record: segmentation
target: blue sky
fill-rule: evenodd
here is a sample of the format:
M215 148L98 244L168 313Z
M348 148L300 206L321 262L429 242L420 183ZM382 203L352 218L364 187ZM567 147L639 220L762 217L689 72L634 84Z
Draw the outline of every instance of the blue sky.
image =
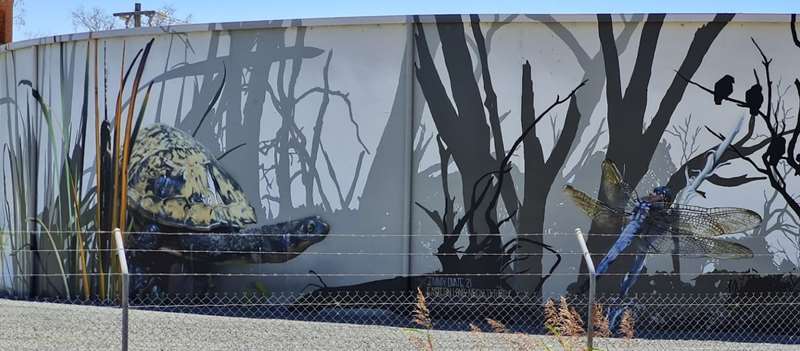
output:
M448 13L587 13L606 12L619 13L642 12L668 12L677 13L710 12L773 13L800 13L800 0L636 0L576 1L560 0L393 0L389 1L369 0L206 0L139 0L145 9L154 9L168 3L178 9L181 16L191 14L195 23L293 18L386 15ZM24 0L26 25L15 32L15 41L34 37L75 32L69 14L78 7L100 7L110 12L127 11L133 8L134 0Z

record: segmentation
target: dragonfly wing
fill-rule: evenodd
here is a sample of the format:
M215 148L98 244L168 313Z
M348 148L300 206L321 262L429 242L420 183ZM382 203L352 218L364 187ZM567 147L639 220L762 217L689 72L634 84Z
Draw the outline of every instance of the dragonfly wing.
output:
M613 161L609 159L605 159L602 163L602 167L603 175L605 176L605 180L611 184L623 184L624 182L621 173L616 165Z
M587 216L594 220L608 222L613 221L619 223L625 216L624 212L620 209L613 208L593 198L587 194L581 191L576 189L570 185L566 185L564 191L573 201Z
M648 249L648 253L664 253L669 252L674 248L673 239L678 238L678 252L684 256L700 256L723 259L752 258L753 254L752 250L741 244L714 238L693 236L689 235L679 235L675 236L665 235L656 238L650 241L650 245Z
M723 234L729 234L741 232L757 228L762 222L762 217L757 213L751 210L740 208L716 207L718 208L710 208L706 209L706 213L715 221L715 227L720 228Z
M756 228L761 224L762 218L757 212L740 208L707 208L685 205L676 205L657 212L650 217L651 223L658 227L674 234L689 234L706 237L710 237L741 232Z
M621 206L630 207L635 205L632 201L636 199L635 189L624 181L621 173L615 163L609 159L605 159L602 163L603 182L608 187L606 196L608 197L610 202L616 204L625 204Z

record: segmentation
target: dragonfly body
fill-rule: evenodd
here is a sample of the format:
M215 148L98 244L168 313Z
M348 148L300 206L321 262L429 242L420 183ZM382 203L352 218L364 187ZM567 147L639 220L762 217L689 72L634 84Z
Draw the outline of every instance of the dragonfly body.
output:
M664 215L665 205L671 203L672 197L668 189L664 187L659 187L646 197L641 199L635 198L635 204L620 235L598 266L596 271L599 274L606 272L609 266L617 257L621 253L630 246L632 242L636 242L637 251L644 253L648 251L652 245L654 236L664 234L663 232L649 226L648 218L652 210L655 215ZM640 267L636 273L642 269ZM643 257L641 260L643 265ZM637 255L637 257L644 255Z
M604 258L598 265L596 270L597 274L601 274L607 271L609 265L615 261L619 254L629 247L631 243L644 225L651 206L651 203L643 202L636 206L630 220Z

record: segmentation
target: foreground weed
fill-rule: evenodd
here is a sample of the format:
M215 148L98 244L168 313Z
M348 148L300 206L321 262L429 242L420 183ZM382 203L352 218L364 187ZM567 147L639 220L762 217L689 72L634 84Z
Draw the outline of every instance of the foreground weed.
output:
M599 337L609 337L612 335L610 330L608 318L606 316L603 306L598 304L595 308L593 312L592 319L594 327L594 336Z
M408 335L409 340L416 349L420 350L433 351L433 338L430 331L433 327L433 325L426 299L421 289L418 286L416 302L413 313L413 323L424 329L424 332L417 329L407 329L403 331Z
M625 309L622 316L620 323L619 330L620 335L625 339L629 340L635 338L635 324L633 316L629 309Z

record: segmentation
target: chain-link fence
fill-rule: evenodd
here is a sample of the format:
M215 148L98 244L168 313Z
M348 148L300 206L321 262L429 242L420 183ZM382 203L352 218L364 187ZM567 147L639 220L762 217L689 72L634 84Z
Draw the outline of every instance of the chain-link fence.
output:
M743 342L800 343L800 294L790 293L697 294L667 293L655 295L633 295L620 300L617 296L599 296L596 303L603 312L601 319L605 319L617 309L629 314L634 337L656 339L717 340ZM419 294L411 292L383 293L358 292L354 291L311 296L295 293L280 293L268 296L249 294L219 294L140 296L131 300L131 308L141 310L203 314L236 317L263 318L405 327L420 327L414 317L422 307ZM471 324L485 330L492 330L489 321L501 322L509 331L536 334L553 333L547 326L558 326L564 322L565 311L570 311L569 322L583 326L588 319L587 312L588 301L584 295L545 298L522 294L502 297L432 296L423 297L433 327L440 330L469 331ZM623 332L607 326L606 330L616 336L623 336ZM548 315L556 315L554 319L548 320Z
M549 299L523 294L500 297L435 296L408 292L386 293L339 292L323 295L307 295L295 293L257 294L181 294L137 296L130 300L130 343L132 349L173 344L180 340L203 342L216 342L213 335L220 335L244 349L271 349L271 344L255 341L268 336L276 338L274 344L288 347L337 348L361 345L365 347L393 346L408 349L418 347L413 341L433 330L432 341L440 349L481 348L481 342L501 343L512 350L540 344L556 349L569 348L579 349L585 344L585 326L589 319L586 295L568 296ZM595 316L595 346L604 349L658 347L669 349L682 347L732 349L743 348L747 345L734 343L800 344L800 295L792 293L692 294L633 295L622 300L615 296L597 296L598 312ZM97 301L54 299L38 299L39 302L54 302L68 305L30 304L9 300L2 306L5 329L0 339L10 340L40 336L41 349L54 340L81 348L101 348L120 345L121 310L96 305L119 307L118 300ZM608 319L616 308L622 311L620 321L613 327ZM9 335L8 325L16 325L20 335ZM276 335L276 329L288 334ZM30 333L39 327L40 334ZM353 334L359 334L355 342Z
M371 290L367 286L351 285L345 290L320 284L300 291L272 291L253 289L224 293L199 292L196 285L182 294L158 289L140 289L143 279L166 277L191 281L207 277L234 279L245 277L268 280L302 277L393 277L396 272L366 274L348 271L327 274L287 272L279 273L229 271L216 273L192 271L155 272L131 269L131 289L124 289L124 262L120 267L104 272L109 290L117 293L87 298L78 294L50 297L8 294L0 303L0 349L103 349L124 347L123 335L129 335L130 349L280 349L580 349L586 346L587 324L591 321L594 327L594 346L604 349L742 349L753 343L769 344L774 349L797 347L800 341L800 294L793 292L734 292L694 293L663 291L648 294L630 293L625 296L601 294L591 301L585 293L560 296L546 296L507 289L462 288L430 283L434 278L453 279L452 283L464 278L494 279L502 275L493 272L435 273L406 276L395 289ZM92 278L100 273L79 271L62 273L19 273L13 278L62 276ZM153 250L134 249L126 252L128 257ZM130 311L128 332L123 332L126 310ZM127 299L121 294L123 290L133 293ZM648 273L652 275L675 276L671 273ZM572 276L576 278L583 274L576 271ZM324 252L309 250L307 254Z

